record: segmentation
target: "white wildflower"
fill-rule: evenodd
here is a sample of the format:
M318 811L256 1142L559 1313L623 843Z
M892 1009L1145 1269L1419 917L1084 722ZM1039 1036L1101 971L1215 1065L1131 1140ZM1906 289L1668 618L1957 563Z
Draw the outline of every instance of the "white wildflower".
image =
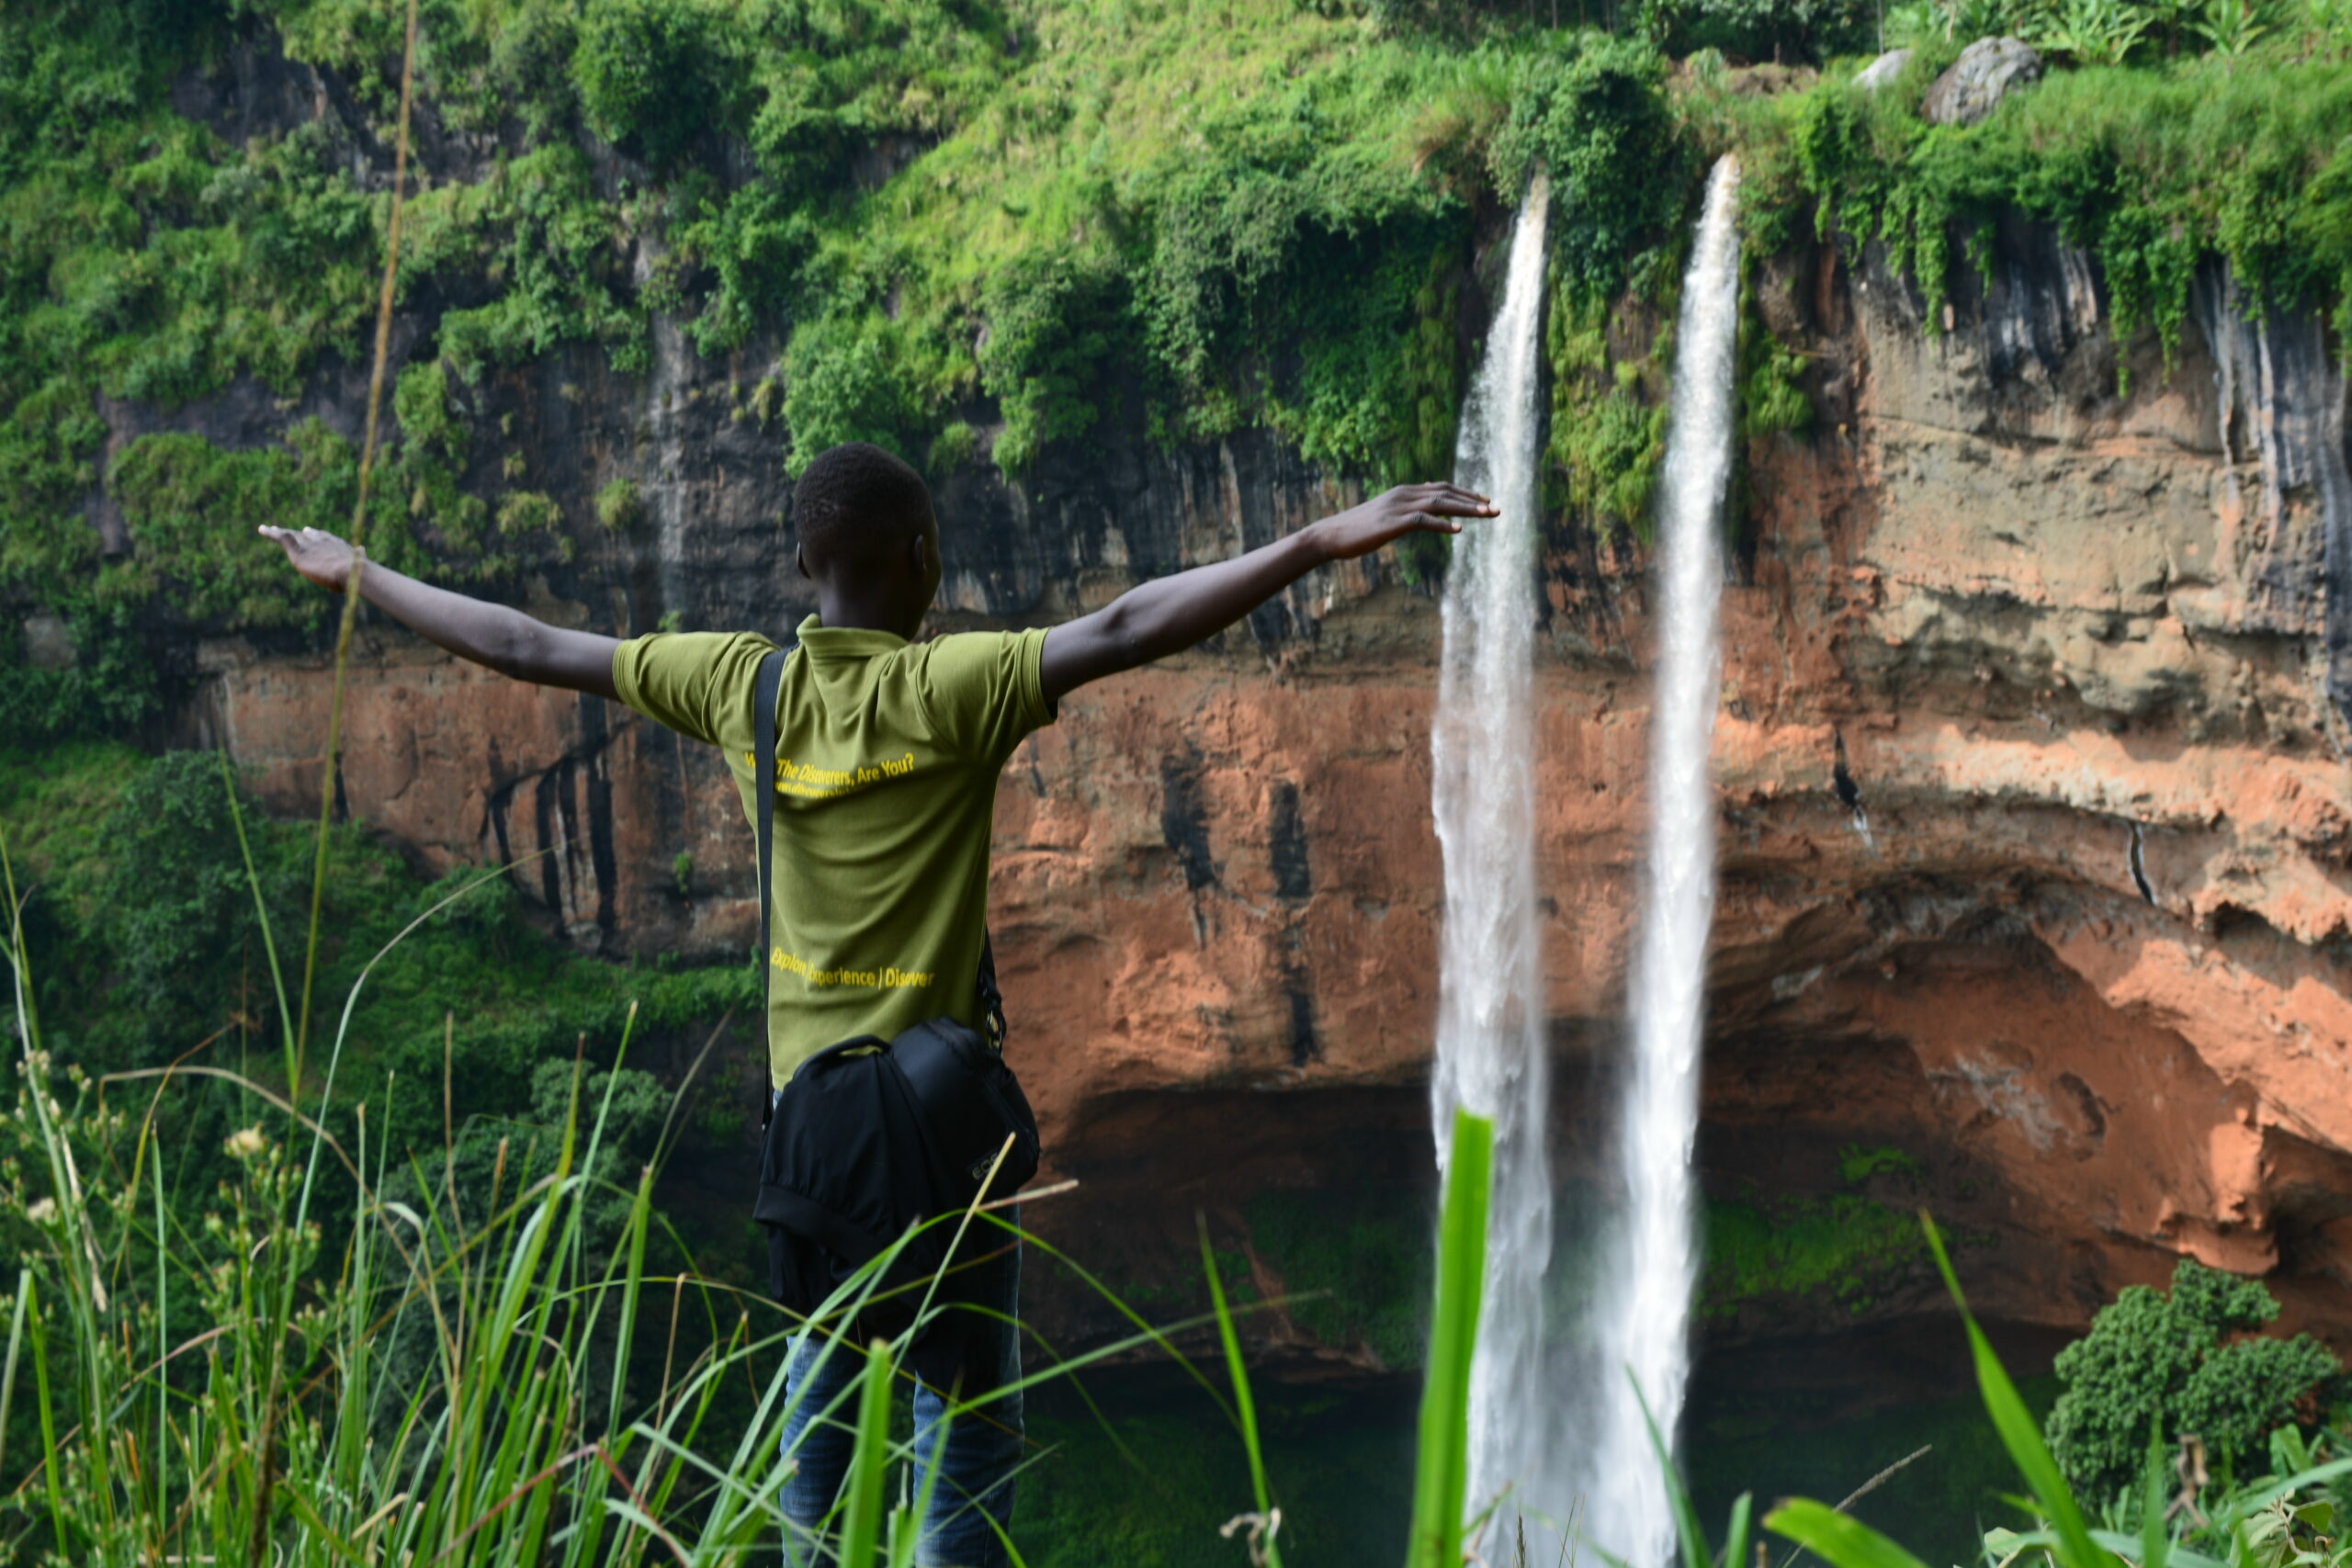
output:
M37 1224L46 1225L54 1222L59 1212L54 1198L44 1196L29 1205L27 1211L27 1217Z
M259 1128L255 1126L239 1130L232 1134L225 1141L224 1145L228 1153L240 1159L250 1159L262 1154L267 1148L267 1141Z

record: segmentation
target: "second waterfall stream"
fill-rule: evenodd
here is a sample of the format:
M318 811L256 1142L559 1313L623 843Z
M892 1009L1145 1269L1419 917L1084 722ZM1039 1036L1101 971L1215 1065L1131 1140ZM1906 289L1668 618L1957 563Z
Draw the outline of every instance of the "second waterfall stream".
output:
M1458 538L1443 596L1443 652L1432 741L1432 807L1444 860L1446 898L1433 1102L1441 1150L1456 1105L1496 1118L1498 1141L1485 1303L1472 1393L1471 1508L1483 1508L1509 1487L1498 1529L1523 1515L1532 1543L1575 1518L1579 1537L1636 1568L1667 1568L1676 1546L1665 1484L1649 1439L1643 1402L1671 1439L1688 1385L1690 1308L1699 1266L1693 1172L1706 953L1714 899L1714 801L1710 759L1719 688L1723 513L1731 463L1739 278L1736 164L1726 158L1713 170L1681 294L1668 438L1658 502L1648 836L1631 992L1632 1049L1618 1087L1613 1168L1594 1235L1555 1235L1548 1131L1547 1019L1537 914L1534 633L1540 612L1538 569L1542 310L1548 189L1536 182L1513 229L1505 294L1465 406L1456 460L1456 481L1492 496L1501 515ZM1547 1304L1574 1301L1558 1323L1547 1323Z

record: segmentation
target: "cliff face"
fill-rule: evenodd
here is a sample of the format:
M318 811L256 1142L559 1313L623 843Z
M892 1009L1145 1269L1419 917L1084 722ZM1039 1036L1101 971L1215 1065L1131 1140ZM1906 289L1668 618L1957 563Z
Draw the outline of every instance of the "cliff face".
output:
M1874 258L1857 271L1824 250L1758 264L1764 320L1811 355L1815 433L1749 451L1716 750L1724 824L1702 1160L1717 1196L1826 1195L1855 1180L1895 1208L1928 1201L1976 1254L1977 1304L1994 1314L2077 1325L2120 1285L2165 1276L2177 1254L2271 1278L2294 1319L2352 1337L2352 789L2327 692L2346 689L2346 638L2329 634L2330 584L2348 570L2342 385L2315 320L2246 321L2216 275L2169 370L2151 343L2132 345L2125 398L2094 270L2043 231L2002 232L1988 287L1963 285L1944 324ZM1012 762L999 795L993 919L1020 1060L1058 1168L1088 1184L1037 1222L1112 1272L1186 1269L1193 1210L1240 1219L1266 1188L1415 1192L1429 1178L1425 1107L1442 880L1426 802L1438 617L1390 564L1365 563L1311 578L1211 648L1080 693ZM553 850L519 878L569 939L599 951L723 955L748 946L755 914L747 832L716 759L601 703L508 686L376 623L363 629L340 786L345 805L432 865ZM779 449L741 400L776 345L707 363L659 326L652 372L636 379L560 355L485 384L476 412L566 510L578 553L527 576L534 613L602 629L786 625L810 606L791 563ZM1553 539L1540 713L1544 911L1565 1167L1589 1177L1622 1022L1645 807L1647 594L1635 554L1563 533ZM1357 494L1262 437L1164 454L1131 422L1089 453L1055 451L1019 485L969 468L944 486L947 627L1042 622L1100 604L1134 581L1268 540ZM208 642L182 733L225 739L277 804L314 803L331 673L318 657ZM1767 1334L1852 1320L1850 1305L1763 1299L1717 1321L1723 1333ZM260 440L259 398L231 394L169 417L226 443ZM632 532L596 528L588 498L616 472L639 476L645 516ZM303 411L355 424L352 378L325 373ZM1840 1148L1901 1148L1902 1171L1840 1176ZM1901 1314L1934 1299L1916 1269L1866 1306ZM1869 815L1861 832L1830 787L1841 748ZM119 441L154 423L110 409Z

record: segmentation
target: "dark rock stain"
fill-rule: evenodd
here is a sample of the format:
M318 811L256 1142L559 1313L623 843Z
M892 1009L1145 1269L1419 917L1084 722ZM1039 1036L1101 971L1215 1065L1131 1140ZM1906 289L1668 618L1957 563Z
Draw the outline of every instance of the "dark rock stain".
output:
M537 777L533 794L536 839L543 851L559 843L560 823L570 787L571 765L567 758ZM550 852L539 856L540 893L545 906L560 919L565 913L561 886L561 854Z
M1303 900L1311 897L1311 879L1306 836L1300 818L1298 785L1289 781L1281 781L1273 786L1271 813L1270 843L1271 863L1277 896L1286 899Z
M1203 761L1197 749L1188 749L1184 753L1165 756L1161 765L1163 794L1160 821L1164 840L1183 869L1188 890L1194 891L1219 885L1209 845L1204 801L1202 796Z
M615 899L617 876L611 783L605 752L608 736L606 705L602 699L582 693L579 700L584 750L586 753L586 810L591 863L595 883L597 926L607 939L617 938L618 925Z
M1295 967L1286 976L1284 992L1290 1014L1290 1046L1292 1064L1295 1066L1304 1066L1322 1057L1323 1052L1315 1026L1315 1003L1307 976L1303 967Z
M2074 1099L2089 1139L2095 1142L2102 1141L2107 1128L2106 1117L2096 1094L2081 1077L2070 1071L2060 1076L2056 1083Z

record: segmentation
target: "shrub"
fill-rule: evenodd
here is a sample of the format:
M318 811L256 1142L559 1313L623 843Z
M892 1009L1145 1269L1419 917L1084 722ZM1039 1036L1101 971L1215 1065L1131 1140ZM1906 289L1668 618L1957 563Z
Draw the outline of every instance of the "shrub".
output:
M632 478L622 476L613 479L600 489L595 498L594 506L598 519L606 529L617 532L626 532L637 526L643 517L644 509L639 487Z
M1566 60L1527 59L1514 83L1510 115L1495 138L1489 162L1498 186L1515 193L1539 165L1549 171L1554 188L1555 264L1577 292L1592 297L1612 296L1634 272L1637 256L1675 240L1675 229L1691 188L1691 158L1666 96L1666 60L1655 48L1640 40L1590 36L1579 40Z
M1136 334L1128 284L1113 256L1100 252L1073 254L1041 251L1023 254L989 278L981 300L988 332L976 355L983 389L998 399L1005 426L993 446L996 462L1009 474L1023 470L1048 442L1078 437L1094 426L1109 396L1103 373L1118 357L1114 349L1133 346Z
M707 131L729 130L738 75L718 16L697 0L593 0L582 23L572 68L582 103L594 129L612 141L633 145L656 167L674 166Z
M499 164L478 185L453 185L420 193L403 227L403 288L434 274L484 275L503 285L485 303L445 310L438 328L439 354L465 381L478 381L487 366L516 364L577 340L608 344L616 368L641 371L646 362L642 317L619 283L625 234L620 209L597 198L587 157L576 147L556 142Z
M1750 61L1822 62L1833 56L1869 49L1875 40L1873 8L1860 0L1686 0L1669 7L1668 44L1678 56L1709 47Z
M1651 507L1664 456L1670 409L1663 399L1645 400L1642 394L1645 361L1611 362L1609 355L1610 309L1599 298L1577 293L1574 280L1562 278L1546 325L1548 356L1552 372L1552 408L1546 459L1565 482L1559 499L1605 539L1629 531L1645 542L1651 536ZM1660 374L1669 335L1657 333L1647 366L1653 376Z
M978 456L980 443L978 434L967 421L956 420L944 426L932 443L926 468L928 475L935 481L948 478Z
M287 431L287 445L231 451L187 432L144 434L122 450L109 479L134 548L130 557L102 567L96 585L99 603L127 606L161 594L173 619L243 628L315 626L325 618L329 600L286 570L283 560L252 547L252 526L258 521L347 532L356 494L358 458L354 445L312 418ZM379 559L398 547L394 538L377 535L369 546Z
M2169 1293L2141 1286L2127 1288L2094 1318L2090 1335L2059 1353L2055 1371L2067 1385L2051 1414L2046 1428L2052 1453L2075 1486L2096 1496L2109 1495L2136 1481L2145 1461L2152 1419L2161 1423L2166 1438L2196 1432L2221 1466L2257 1458L2268 1432L2295 1419L2297 1406L2342 1371L2328 1351L2307 1334L2287 1340L2230 1337L2260 1328L2278 1316L2278 1303L2257 1280L2238 1279L2184 1258L2177 1266Z
M497 522L500 532L510 536L560 529L563 519L560 504L542 491L514 491L503 497L497 510Z
M784 412L789 440L786 469L795 479L818 453L846 441L865 441L895 452L903 451L904 431L913 412L900 372L895 325L879 310L832 313L801 324L794 333L784 359Z
M21 633L13 626L0 627L0 747L13 748L127 734L157 709L159 683L155 660L140 638L130 613L122 607L105 611L82 608L60 618L73 653L72 662L57 668L36 665L26 657Z
M709 267L713 279L706 303L688 325L699 350L706 355L723 355L741 346L762 324L781 313L797 273L814 247L817 231L812 212L775 186L760 183L734 191L722 204L706 197L685 209L695 215L679 224L674 234L681 256Z
M1807 96L1792 129L1799 181L1818 201L1820 219L1854 245L1883 240L1893 265L1917 275L1929 332L1939 331L1956 241L1978 260L2001 213L2018 209L2054 225L2067 243L2096 256L2105 279L2117 339L2153 325L2168 358L2178 347L2197 265L2210 253L2223 256L2257 309L2336 302L2338 332L2352 325L2352 77L2331 62L2275 56L2260 62L2185 59L2155 69L2106 67L2056 73L1973 129L1928 128L1896 93L1871 96L1832 85Z
M198 1039L211 1001L224 977L247 967L248 953L258 950L256 901L241 856L236 818L220 758L204 752L174 752L158 759L132 782L97 829L100 866L90 890L93 934L118 958L125 991L160 1036ZM266 891L282 897L288 888L281 882Z

